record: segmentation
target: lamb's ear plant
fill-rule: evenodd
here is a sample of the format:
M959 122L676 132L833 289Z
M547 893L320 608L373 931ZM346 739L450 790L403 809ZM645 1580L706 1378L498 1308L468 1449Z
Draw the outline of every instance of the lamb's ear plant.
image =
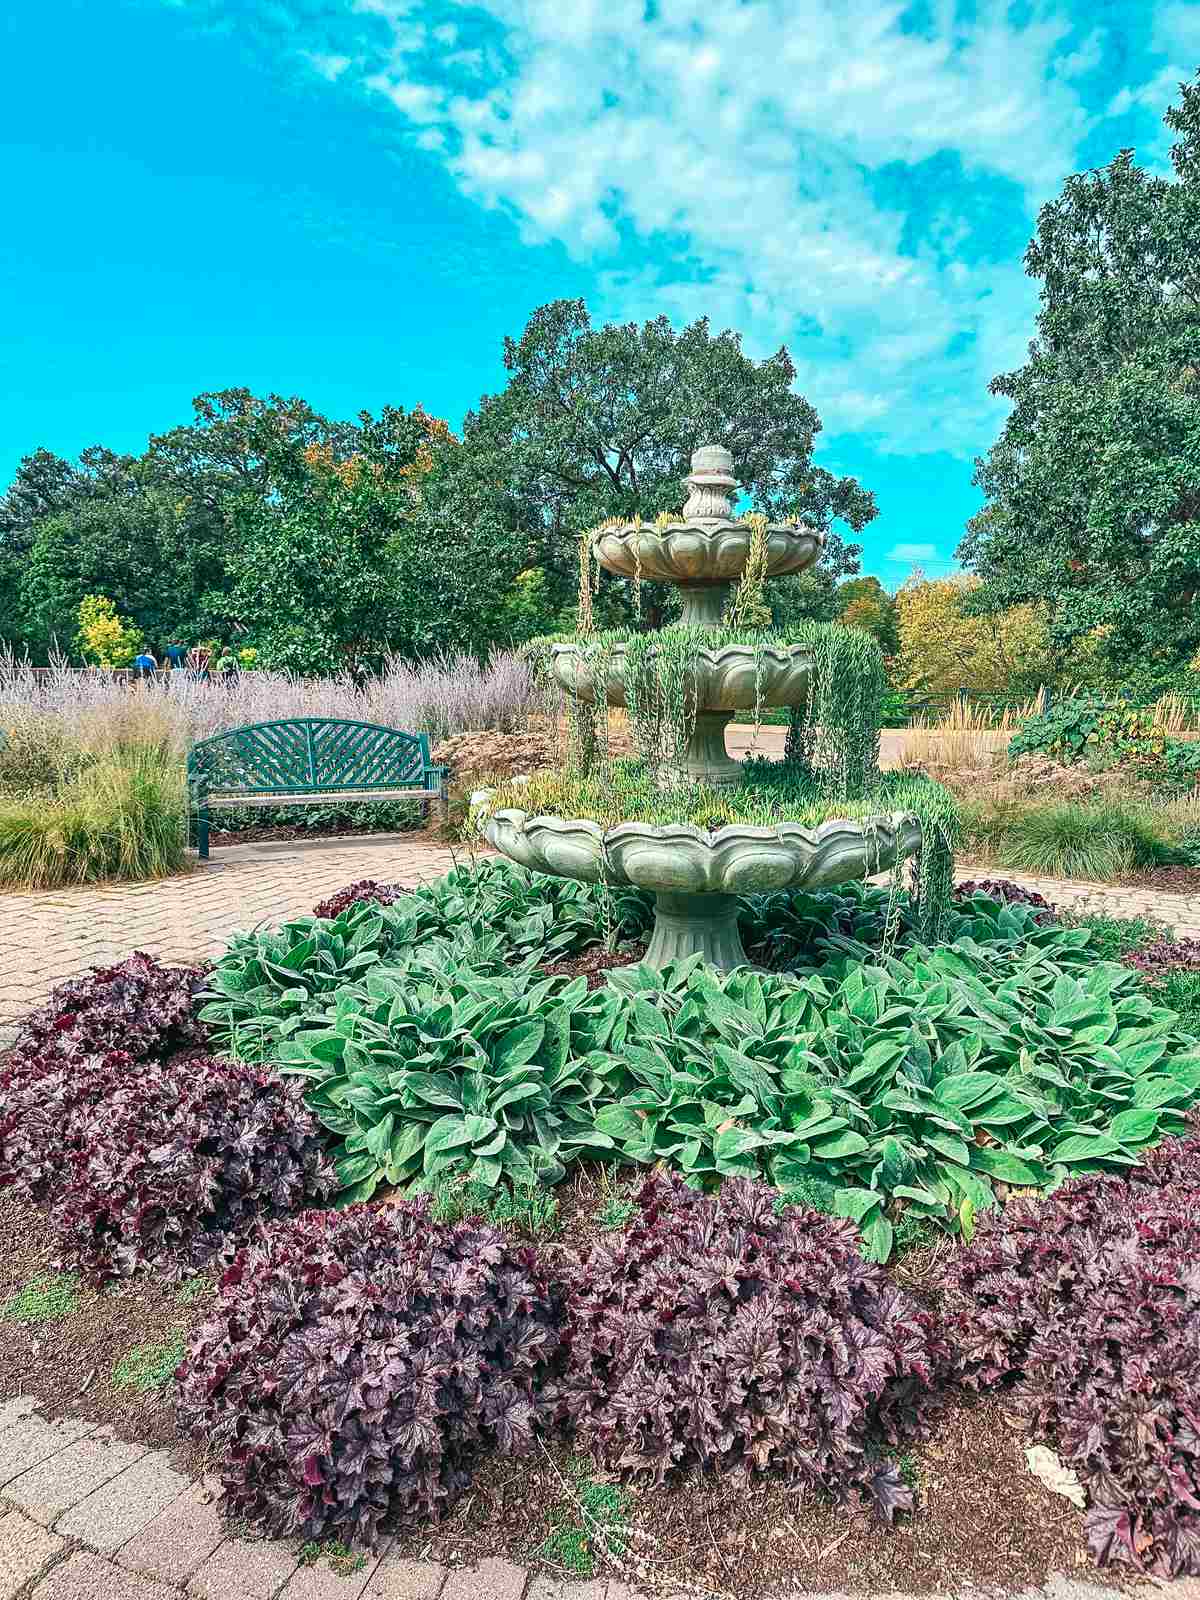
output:
M341 1143L337 1166L343 1204L369 1197L382 1180L398 1186L452 1172L491 1189L505 1179L515 1187L558 1182L570 1160L611 1154L614 1142L597 1124L597 1105L603 1086L589 1059L604 1044L618 1008L614 996L589 992L585 980L485 977L467 970L431 974L379 966L363 983L342 989L322 1018L296 1030L273 1058L280 1073L305 1079L308 1105Z

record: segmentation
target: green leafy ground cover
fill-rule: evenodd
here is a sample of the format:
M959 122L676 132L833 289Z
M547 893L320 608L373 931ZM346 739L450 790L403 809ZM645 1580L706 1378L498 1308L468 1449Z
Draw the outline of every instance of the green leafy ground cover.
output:
M305 1080L308 1103L335 1139L343 1201L368 1197L382 1182L407 1185L457 1176L486 1188L552 1183L585 1158L671 1166L705 1187L731 1176L760 1176L856 1222L878 1260L892 1253L897 1224L927 1223L969 1237L978 1212L994 1204L999 1186L1046 1189L1079 1174L1132 1167L1140 1151L1184 1127L1183 1113L1200 1097L1200 1046L1168 1004L1124 964L1097 958L1088 929L1037 925L1033 910L976 896L949 916L950 944L923 946L904 923L891 954L881 948L890 895L858 885L851 893L747 900L744 920L776 949L790 929L791 972L720 976L694 961L660 973L644 966L613 970L602 988L537 972L538 964L593 944L600 928L600 892L489 864L382 907L360 902L332 921L302 918L274 933L240 937L214 971L202 1014L222 1042ZM630 898L621 911L629 930L644 929L645 904ZM546 890L563 915L547 914Z

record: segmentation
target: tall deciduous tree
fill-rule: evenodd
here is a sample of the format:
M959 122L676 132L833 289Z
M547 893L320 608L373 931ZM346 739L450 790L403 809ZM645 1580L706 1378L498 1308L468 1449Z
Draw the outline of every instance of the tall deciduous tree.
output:
M1097 631L1114 671L1128 674L1131 664L1166 675L1195 653L1200 638L1200 75L1166 116L1178 139L1172 153L1174 179L1154 177L1123 150L1107 167L1068 178L1060 197L1042 209L1025 267L1042 285L1037 332L1024 367L996 377L990 389L1014 402L999 439L977 469L976 480L988 498L960 546L959 557L985 581L973 604L996 610L1023 602L1049 602L1053 635L1063 643Z
M506 387L497 395L485 396L464 423L464 446L489 467L493 483L513 502L536 507L539 564L570 587L579 535L608 516L652 518L662 511L679 512L691 454L701 443L723 443L733 454L736 474L753 508L775 516L798 515L824 530L838 517L856 532L876 515L875 499L851 477L837 477L812 463L813 444L820 427L816 411L793 387L797 372L785 348L757 364L745 355L735 332L712 334L704 318L677 332L666 319L593 328L583 301L558 300L537 309L520 338L505 340ZM834 539L830 549L844 570L857 570L858 548Z

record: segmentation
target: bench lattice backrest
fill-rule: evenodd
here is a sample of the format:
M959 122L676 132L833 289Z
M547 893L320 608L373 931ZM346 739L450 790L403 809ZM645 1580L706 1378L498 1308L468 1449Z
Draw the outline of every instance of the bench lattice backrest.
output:
M213 793L234 792L258 794L422 787L429 764L428 736L365 723L331 719L285 719L229 730L195 745L188 756L188 779L193 788Z

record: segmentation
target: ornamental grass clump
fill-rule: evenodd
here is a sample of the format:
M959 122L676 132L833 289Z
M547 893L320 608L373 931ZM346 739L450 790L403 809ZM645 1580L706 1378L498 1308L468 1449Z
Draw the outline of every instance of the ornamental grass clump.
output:
M1010 1404L1077 1475L1089 1498L1085 1529L1095 1559L1166 1577L1200 1573L1200 1180L1200 1137L1166 1140L1127 1180L1099 1176L1075 1180L1041 1203L1014 1200L998 1215L983 1219L974 1244L950 1258L946 1308L946 1336L960 1349L969 1385L1006 1385Z
M57 1245L56 1265L77 1269L98 1286L146 1267L173 1278L229 1258L253 1222L329 1201L337 1187L316 1118L306 1109L299 1089L253 1067L203 1056L176 1056L170 1061L137 1061L120 1050L66 1057L51 1047L44 1055L26 1054L12 1058L0 1074L0 1184L17 1184L33 1201L47 1206L49 1227Z
M529 1447L555 1405L554 1376L561 1346L559 1297L534 1250L477 1221L438 1223L426 1197L394 1206L309 1213L258 1233L220 1280L218 1309L194 1334L176 1380L180 1424L218 1456L227 1512L274 1536L375 1545L383 1535L442 1519L470 1485L474 1464L486 1450L515 1454Z
M674 1469L692 1466L741 1474L770 1472L841 1499L862 1494L890 1521L913 1500L890 1454L918 1435L933 1416L951 1358L929 1315L901 1292L882 1269L863 1260L851 1225L799 1209L778 1210L778 1194L756 1182L733 1178L715 1196L702 1195L677 1178L653 1177L641 1189L638 1214L623 1234L596 1244L568 1300L571 1366L564 1384L564 1411L581 1444L626 1475L661 1483Z
M150 748L101 757L46 789L24 795L0 796L0 887L27 890L112 880L150 880L181 871L186 864L187 820L183 776L178 762Z
M13 1046L13 1058L64 1059L119 1049L135 1061L165 1058L179 1051L203 1047L208 1031L195 1014L195 1000L207 977L205 968L162 966L154 957L139 952L110 967L101 968L56 986L45 1005L26 1019Z

